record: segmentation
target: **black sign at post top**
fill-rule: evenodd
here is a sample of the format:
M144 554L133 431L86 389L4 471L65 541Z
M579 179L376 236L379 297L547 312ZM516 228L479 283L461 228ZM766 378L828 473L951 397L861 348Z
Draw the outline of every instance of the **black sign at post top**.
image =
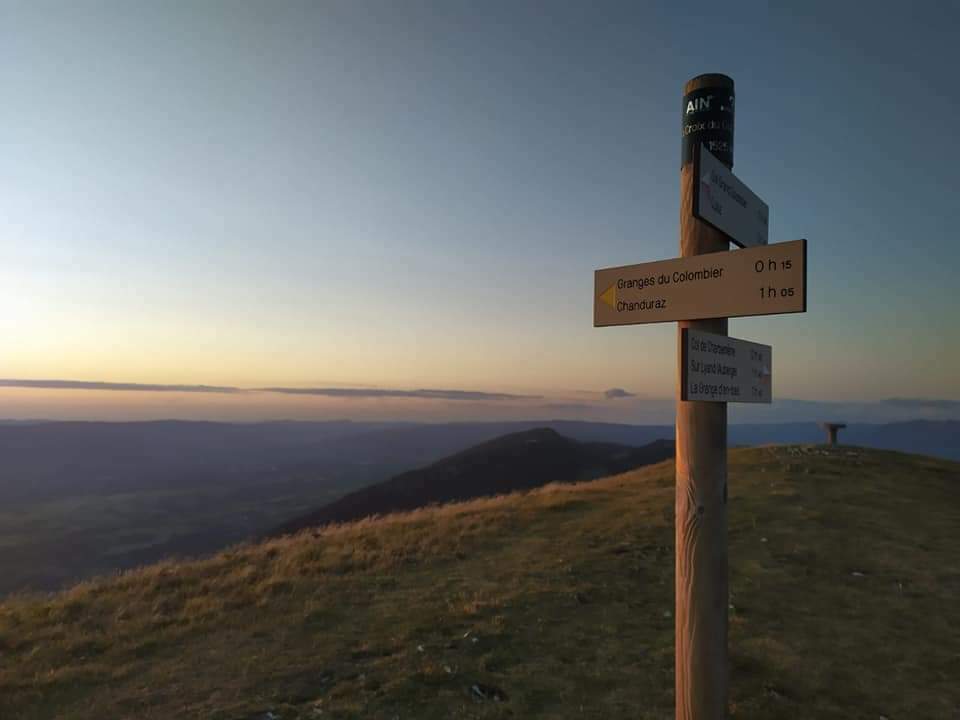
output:
M734 101L735 97L733 81L725 76L711 76L717 78L718 83L692 91L683 97L682 123L682 166L692 161L694 149L700 142L707 147L713 155L730 169L733 165L734 117ZM721 84L725 79L729 84Z

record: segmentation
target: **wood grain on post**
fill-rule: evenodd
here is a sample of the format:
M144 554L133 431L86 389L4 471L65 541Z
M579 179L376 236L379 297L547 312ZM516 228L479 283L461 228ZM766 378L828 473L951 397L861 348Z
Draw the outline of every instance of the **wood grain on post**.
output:
M683 327L727 336L728 323L726 318L678 322L677 357L675 551L675 699L677 720L714 720L728 717L728 560L727 537L727 405L721 402L685 402L680 399L680 345ZM726 236L693 216L694 164L685 153L681 171L680 238L681 257L730 250ZM701 75L686 83L684 96L701 89L724 88L733 96L733 80L723 75ZM733 116L731 103L730 116L731 141ZM732 141L728 158L732 165Z

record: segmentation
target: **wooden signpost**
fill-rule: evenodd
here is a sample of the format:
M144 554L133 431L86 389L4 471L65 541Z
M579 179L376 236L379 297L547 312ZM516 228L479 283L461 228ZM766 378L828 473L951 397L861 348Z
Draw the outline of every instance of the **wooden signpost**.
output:
M597 270L594 279L594 323L596 327L677 321L678 366L676 400L675 593L675 696L677 720L720 720L727 717L728 689L727 429L727 402L772 402L772 347L727 337L728 317L802 312L806 311L806 240L767 245L769 208L733 174L734 82L725 75L713 74L694 77L685 85L682 110L680 258ZM730 251L730 241L745 249Z

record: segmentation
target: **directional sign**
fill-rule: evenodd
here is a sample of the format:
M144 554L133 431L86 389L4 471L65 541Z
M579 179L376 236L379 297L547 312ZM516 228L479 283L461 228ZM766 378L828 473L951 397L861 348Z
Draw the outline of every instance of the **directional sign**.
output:
M772 402L772 347L720 335L684 328L681 339L681 399L685 401L702 401L768 403Z
M594 323L596 327L673 321L802 312L806 312L806 239L734 251L727 251L641 264L595 270Z
M699 146L694 169L697 180L694 185L693 211L695 216L707 222L726 235L734 242L742 247L751 247L768 244L769 207L743 183L718 159L704 146Z

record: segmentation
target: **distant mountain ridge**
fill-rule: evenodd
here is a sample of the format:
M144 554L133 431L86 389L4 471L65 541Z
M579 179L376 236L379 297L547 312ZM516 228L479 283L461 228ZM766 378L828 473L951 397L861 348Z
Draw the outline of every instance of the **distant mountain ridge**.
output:
M306 528L352 521L365 517L421 508L426 506L532 489L553 482L576 482L620 473L674 457L673 440L660 439L639 448L610 443L582 442L568 438L549 428L537 428L500 437L462 451L423 468L405 472L384 482L357 490L317 510L283 524L264 536L269 537L293 533Z

